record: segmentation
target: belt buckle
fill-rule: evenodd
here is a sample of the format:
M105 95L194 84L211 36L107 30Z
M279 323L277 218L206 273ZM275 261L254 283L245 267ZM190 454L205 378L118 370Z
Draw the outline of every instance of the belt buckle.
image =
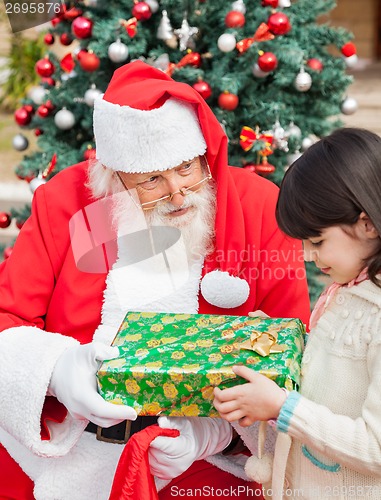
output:
M109 438L103 435L102 432L105 428L101 427L102 426L97 426L96 438L99 442L100 441L117 444L126 444L131 434L131 420L127 420L123 422L125 422L125 426L124 439L121 439Z

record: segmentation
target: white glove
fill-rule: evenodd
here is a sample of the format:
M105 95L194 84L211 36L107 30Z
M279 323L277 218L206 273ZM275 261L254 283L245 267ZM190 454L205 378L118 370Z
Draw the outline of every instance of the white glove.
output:
M87 344L70 347L59 357L54 368L49 387L49 393L58 399L75 419L88 420L102 427L109 427L125 420L135 420L137 415L134 409L125 405L117 405L105 401L97 392L96 373L102 360L118 358L119 352L117 347L108 346L99 342L95 342Z
M159 436L152 441L149 450L149 460L151 473L158 478L167 480L172 479L178 476L190 467L194 461L203 459L224 450L229 444L232 438L232 428L228 422L219 418L202 417L202 418L195 417L191 418L181 417L160 417L157 424L162 428L178 429L180 432L180 436L174 438L170 437Z

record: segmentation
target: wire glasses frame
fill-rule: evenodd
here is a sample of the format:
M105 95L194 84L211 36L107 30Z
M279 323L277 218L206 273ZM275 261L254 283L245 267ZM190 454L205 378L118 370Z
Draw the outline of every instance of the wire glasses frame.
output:
M157 199L148 202L140 203L142 209L146 211L154 209L159 202L167 201L171 201L176 194L180 194L184 197L192 193L198 192L206 182L210 181L212 178L209 165L205 155L203 155L200 157L202 168L207 170L205 177L190 186L181 188L178 190L172 193ZM127 191L129 191L123 179L118 172L116 172L122 184Z

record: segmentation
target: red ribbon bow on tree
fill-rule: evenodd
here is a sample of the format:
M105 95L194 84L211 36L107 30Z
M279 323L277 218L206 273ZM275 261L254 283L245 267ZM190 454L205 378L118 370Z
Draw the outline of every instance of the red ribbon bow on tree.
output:
M270 32L269 27L266 23L261 23L252 38L247 38L237 42L236 47L241 54L245 52L254 42L258 42L271 40L275 38L274 34Z
M197 67L201 67L201 57L199 53L195 52L191 52L187 54L177 63L170 63L168 66L167 70L164 72L168 75L171 76L174 70L185 66L190 65Z
M263 141L265 144L265 148L259 152L262 156L267 156L273 153L272 147L273 141L273 136L268 133L260 133L259 128L255 131L251 128L247 126L243 126L240 135L240 145L245 152L249 151L252 148L255 141Z
M128 35L132 38L136 35L137 31L137 18L133 17L128 20L120 20L120 24L124 27Z

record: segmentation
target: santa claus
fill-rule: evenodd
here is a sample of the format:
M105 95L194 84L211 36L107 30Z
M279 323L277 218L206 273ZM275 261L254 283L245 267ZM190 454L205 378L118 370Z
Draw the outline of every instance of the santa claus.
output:
M117 69L105 94L95 101L94 119L97 159L69 167L35 191L31 216L23 227L9 259L0 267L0 348L2 363L0 382L0 498L51 500L108 499L118 461L128 437L146 425L131 407L107 403L97 394L95 373L101 360L117 356L111 343L127 310L243 315L259 309L274 317L298 317L306 321L310 311L300 244L282 235L275 222L276 185L256 175L227 165L227 137L204 99L187 84L176 82L162 72L138 61ZM244 461L223 453L232 439L231 426L218 418L161 419L160 428L176 428L181 435L155 438L149 452L151 471L156 476L160 499L172 498L175 488L231 488L231 497L236 497L234 487L249 485L243 469Z

